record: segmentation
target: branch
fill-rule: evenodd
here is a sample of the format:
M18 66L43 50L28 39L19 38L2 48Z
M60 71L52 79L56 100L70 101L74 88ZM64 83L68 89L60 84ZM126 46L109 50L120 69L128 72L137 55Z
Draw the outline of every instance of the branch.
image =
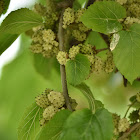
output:
M61 79L62 83L63 93L65 100L67 108L72 111L72 109L69 96L68 93L67 82L66 77L66 73L65 66L64 65L60 65ZM64 10L62 10L62 11L59 23L58 35L59 45L59 50L61 51L65 51L64 40L64 31L62 27L63 23L63 16Z
M136 123L135 125L131 127L131 129L127 132L126 132L117 140L123 140L128 137L128 136L138 128L140 127L140 123Z

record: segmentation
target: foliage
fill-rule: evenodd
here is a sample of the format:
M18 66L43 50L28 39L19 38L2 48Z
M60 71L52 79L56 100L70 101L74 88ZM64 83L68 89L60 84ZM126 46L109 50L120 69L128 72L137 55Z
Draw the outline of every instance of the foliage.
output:
M113 79L114 73L118 72L123 78L125 87L129 86L133 88L133 81L139 81L140 71L139 59L140 37L139 1L115 0L74 0L47 0L46 5L44 1L40 0L41 4L35 4L33 11L26 8L22 8L11 12L3 21L0 27L0 54L2 54L17 38L21 33L25 33L22 37L21 47L16 58L6 72L10 72L4 80L2 76L2 83L1 91L4 91L6 84L10 87L12 92L17 91L12 98L6 99L18 102L28 105L32 102L35 95L35 103L28 107L23 115L23 107L16 108L23 116L19 124L18 131L18 139L35 140L78 140L112 140L117 139L121 140L126 138L136 140L140 138L139 131L140 133L140 92L130 98L130 103L124 116L111 112L104 102L96 99L95 92L98 91L84 82L93 82L92 76L95 82L98 78L103 82L102 75L107 76ZM80 91L87 100L89 104L88 108L79 107L78 101L80 96L75 92L77 99L71 98L68 92L70 88ZM6 13L10 1L1 0L0 5L0 15ZM45 86L46 90L37 96L38 92L34 95L32 89L40 87L39 93ZM110 86L114 84L109 84L109 79L103 86ZM15 105L12 108L13 113L16 117ZM18 87L10 85L7 81L14 83ZM9 98L10 96L8 87L6 92ZM27 88L28 93L24 95L24 90ZM103 87L100 91L106 91ZM114 91L113 86L109 88ZM9 108L13 102L8 104ZM28 78L28 82L23 79ZM19 78L24 80L19 82ZM108 96L112 91L108 91ZM127 94L127 99L131 96ZM127 120L127 115L131 119ZM14 96L18 96L17 100ZM17 80L12 80L16 77ZM131 85L127 83L128 80ZM22 88L18 85L21 84ZM46 79L41 79L43 77ZM131 107L132 111L130 112Z

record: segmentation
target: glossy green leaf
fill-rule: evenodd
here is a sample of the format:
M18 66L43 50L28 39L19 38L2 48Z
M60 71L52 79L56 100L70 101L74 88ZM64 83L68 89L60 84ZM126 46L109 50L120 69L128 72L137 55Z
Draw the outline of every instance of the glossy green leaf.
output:
M58 140L59 137L61 133L63 127L63 123L64 124L66 120L69 116L71 113L71 111L67 110L63 110L59 112L46 124L46 125L42 130L40 134L40 136L38 140Z
M85 12L81 18L81 20L87 27L92 29L94 31L100 32L106 34L108 34L116 32L122 29L122 25L120 24L118 20L124 18L126 15L125 7L124 9L119 3L112 1L99 1L101 2L96 2L90 6L89 7L86 12Z
M118 33L119 38L120 38L116 44L115 45L115 49L113 50L114 60L115 64L118 69L131 84L132 84L135 79L139 76L140 76L140 24L133 24L128 31L122 31Z
M92 112L90 110L86 109L78 111L77 111L71 114L67 120L66 121L64 125L64 127L59 140L111 140L111 139L113 135L113 126L112 115L107 110L103 109L97 110L95 114L92 114Z
M90 69L90 63L87 57L81 54L78 54L75 58L74 60L69 60L66 65L66 69L67 79L69 83L73 85L77 85L84 81L85 80L89 73Z
M33 103L30 107L29 106L26 110L21 121L19 125L18 132L18 139L21 140L34 140L39 132L41 128L40 129L40 125L39 121L41 118L42 109L34 103L34 105Z
M19 35L13 34L7 34L3 33L5 34L0 34L0 55L9 47L10 47L11 44L17 39Z
M84 83L80 83L82 84L76 86L76 88L80 90L84 95L87 99L89 104L90 109L93 111L97 110L98 109L103 107L103 105L100 101L96 100L95 99L92 92L88 86Z
M0 34L4 32L14 34L19 34L28 30L34 27L42 24L43 22L42 18L41 16L26 8L21 8L23 9L19 9L10 13L5 19L2 24L0 28Z
M10 0L0 0L0 17L1 15L1 14L5 14L7 11L9 6Z

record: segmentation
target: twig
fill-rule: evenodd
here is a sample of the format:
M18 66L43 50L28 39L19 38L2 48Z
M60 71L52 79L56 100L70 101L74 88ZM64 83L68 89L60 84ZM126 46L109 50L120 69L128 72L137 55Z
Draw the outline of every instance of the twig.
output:
M69 98L67 85L66 74L65 66L64 65L60 65L61 79L62 83L63 93L65 100L67 108L72 111L72 108L70 102L70 98ZM60 51L65 51L64 40L64 31L62 27L63 23L63 15L64 9L61 14L60 20L59 23L58 37L59 43L59 47Z
M103 52L101 51L109 50L109 48L102 48L104 49L100 49L96 50L96 53Z
M127 115L127 114L130 109L136 102L136 99L128 108L124 116L125 119Z
M127 132L126 132L117 140L123 140L128 137L128 136L138 128L140 127L140 123L136 123L135 125L131 127L131 129Z

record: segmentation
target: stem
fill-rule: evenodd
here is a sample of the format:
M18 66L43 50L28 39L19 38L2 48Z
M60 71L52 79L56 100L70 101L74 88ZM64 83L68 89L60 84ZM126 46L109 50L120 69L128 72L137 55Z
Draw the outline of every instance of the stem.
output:
M136 100L128 107L128 108L124 116L125 119L127 115L127 114L131 107L135 104Z
M62 83L63 93L65 99L66 105L69 110L73 111L71 106L70 99L69 95L68 94L67 82L66 77L66 73L65 66L64 65L60 65L61 79ZM59 45L59 50L61 51L65 51L64 40L64 31L62 26L63 24L63 16L64 10L62 10L62 11L59 23L58 35Z
M104 49L100 49L96 50L96 54L97 53L110 49L108 48L102 48Z
M128 137L128 136L138 128L140 127L140 123L136 123L135 125L131 127L131 129L127 132L126 132L117 140L123 140Z

